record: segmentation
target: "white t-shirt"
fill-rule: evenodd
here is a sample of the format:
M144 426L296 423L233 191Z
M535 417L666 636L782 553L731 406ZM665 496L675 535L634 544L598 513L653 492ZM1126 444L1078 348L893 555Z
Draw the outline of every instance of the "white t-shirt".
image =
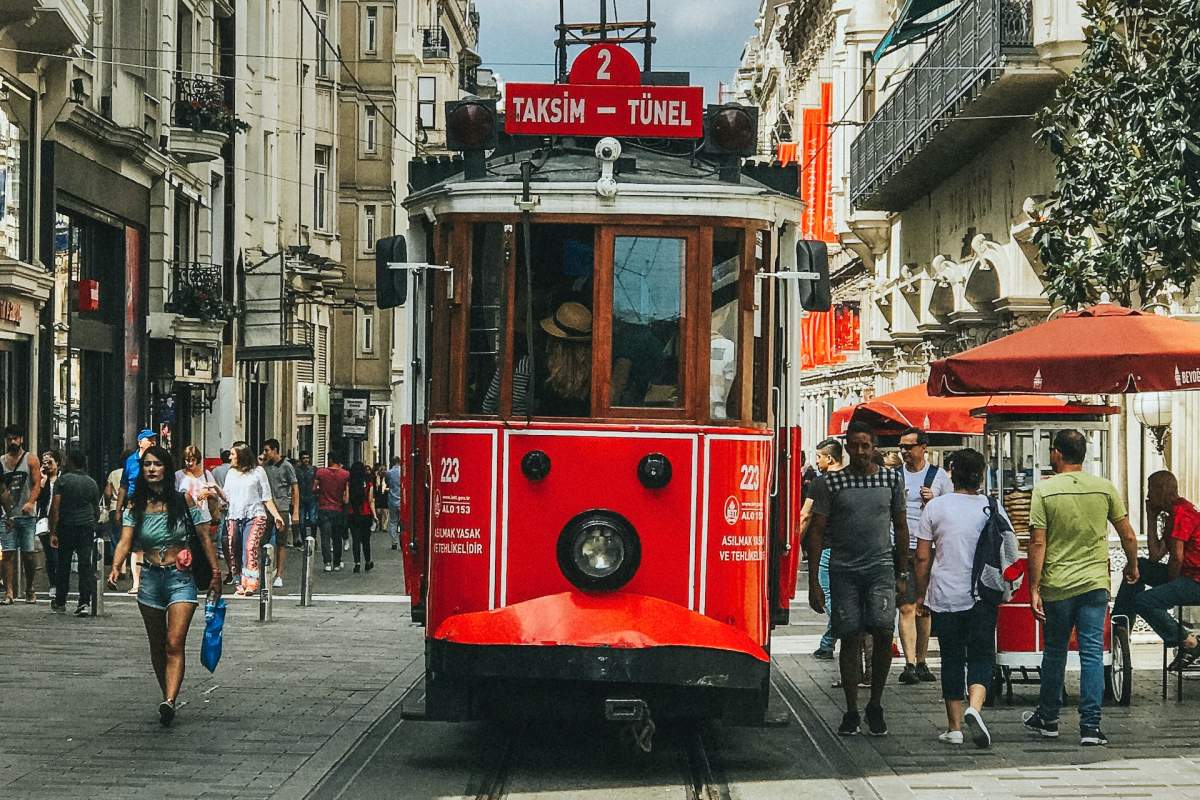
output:
M936 497L927 504L921 515L917 538L932 541L935 547L934 559L925 596L925 605L933 611L948 613L970 610L976 603L972 595L971 576L977 543L987 518L988 501L986 496L951 493ZM1001 506L1000 513L1005 514Z
M267 475L262 466L257 466L246 473L236 469L230 469L225 478L223 488L228 500L229 510L228 519L245 519L268 516L263 501L273 499Z
M190 496L198 512L197 523L205 523L213 521L208 505L208 486L215 483L213 476L208 470L204 470L203 476L195 476L183 470L178 470L175 474L176 490Z
M906 465L901 468L905 484L906 513L909 529L909 549L915 549L917 545L917 533L924 505L921 498L920 491L924 486L926 473L930 466L928 463L917 472L910 472ZM935 498L953 492L953 485L949 475L944 469L936 468L936 473L931 489Z

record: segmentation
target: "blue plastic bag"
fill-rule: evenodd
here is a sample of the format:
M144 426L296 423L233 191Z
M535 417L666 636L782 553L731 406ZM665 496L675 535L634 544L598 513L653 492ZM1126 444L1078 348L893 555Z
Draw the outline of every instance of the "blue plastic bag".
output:
M206 624L201 649L200 661L209 672L214 672L220 659L222 650L222 634L226 611L226 601L222 598L218 598L215 602L211 600L205 604L205 620Z

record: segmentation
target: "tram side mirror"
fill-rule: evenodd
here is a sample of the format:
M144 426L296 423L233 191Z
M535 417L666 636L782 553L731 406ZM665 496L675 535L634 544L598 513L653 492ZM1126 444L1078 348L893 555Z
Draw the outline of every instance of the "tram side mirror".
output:
M796 244L796 271L802 273L810 273L810 277L801 277L798 281L798 289L802 308L808 311L829 311L832 303L828 261L828 248L824 242L815 240L799 240Z
M407 270L391 269L390 264L407 262L407 250L405 237L401 234L377 240L375 247L376 259L376 303L379 308L386 309L405 305L407 297L408 275Z

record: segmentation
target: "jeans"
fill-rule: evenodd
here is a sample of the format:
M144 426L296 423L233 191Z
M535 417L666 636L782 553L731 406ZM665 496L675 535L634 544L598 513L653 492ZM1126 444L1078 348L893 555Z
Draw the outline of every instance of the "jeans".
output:
M1139 612L1136 604L1141 594L1149 587L1157 587L1169 581L1166 564L1153 562L1146 558L1138 558L1139 580L1136 584L1128 584L1122 579L1113 605L1112 614L1115 622L1118 617L1126 617L1131 630L1136 620L1136 616Z
M63 566L56 573L56 581L53 587L55 591L55 600L60 605L66 602L69 594L71 556L75 553L78 563L79 599L80 604L93 602L95 579L92 571L94 558L94 532L91 526L74 526L60 525L58 531L58 547L56 551L57 563Z
M972 609L958 612L933 612L932 629L938 638L941 655L941 680L944 700L964 700L968 686L977 685L990 686L995 668L995 635L997 623L997 606L979 602Z
M1136 610L1162 639L1167 646L1177 646L1183 643L1188 633L1187 629L1172 617L1168 610L1182 605L1200 605L1200 583L1190 577L1182 576L1137 595L1135 603Z
M389 505L389 509L387 531L393 547L398 547L400 541L399 536L400 532L403 528L400 518L400 507Z
M347 524L345 512L320 509L318 512L322 557L325 566L333 564L341 565L342 561L342 554L343 540Z
M302 496L300 500L300 516L298 521L299 529L299 534L302 539L310 535L310 529L315 537L317 535L318 523L318 510L317 501L315 495L307 498Z
M1101 718L1101 704L1104 686L1103 647L1105 617L1108 605L1108 592L1103 588L1060 601L1044 601L1045 623L1045 648L1042 659L1040 696L1038 710L1044 720L1058 721L1061 704L1069 640L1072 629L1076 629L1081 669L1080 685L1079 724L1081 729L1099 728Z
M824 597L827 620L827 625L819 643L819 649L833 651L835 640L832 630L832 607L829 576L829 568L831 548L824 548L820 558L818 572L818 581Z
M353 556L356 567L362 562L370 563L372 561L370 548L371 526L374 520L372 516L358 515L350 515L350 527L352 539Z

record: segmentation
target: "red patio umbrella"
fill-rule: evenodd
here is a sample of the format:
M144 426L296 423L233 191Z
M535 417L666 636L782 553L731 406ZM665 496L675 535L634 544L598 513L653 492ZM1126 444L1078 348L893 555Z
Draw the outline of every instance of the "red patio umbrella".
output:
M838 409L830 416L829 435L842 435L852 419L864 421L880 433L898 433L908 427L919 427L930 433L965 435L978 435L983 434L986 414L1000 412L1033 414L1060 411L1069 406L1067 401L1053 396L1017 395L993 398L982 398L978 396L954 397L930 397L924 384L882 395L867 402Z
M1116 394L1200 388L1200 325L1109 304L1102 304L1078 311L1066 313L1050 321L933 363L927 389L933 396L1033 393L1074 395L1079 394Z

